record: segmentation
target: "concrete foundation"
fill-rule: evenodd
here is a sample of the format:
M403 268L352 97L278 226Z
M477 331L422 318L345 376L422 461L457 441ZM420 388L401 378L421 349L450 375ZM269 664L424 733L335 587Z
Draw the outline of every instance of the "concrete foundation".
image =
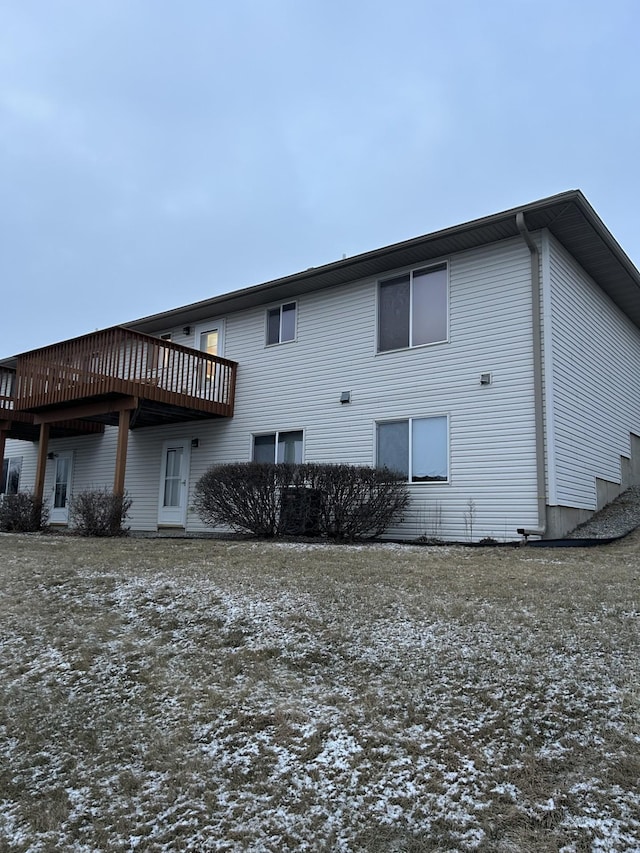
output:
M621 479L619 483L595 477L596 499L596 510L589 510L563 506L547 506L547 529L544 538L549 539L561 538L589 519L597 512L617 498L624 491L631 486L640 485L640 437L630 433L630 456L620 456Z

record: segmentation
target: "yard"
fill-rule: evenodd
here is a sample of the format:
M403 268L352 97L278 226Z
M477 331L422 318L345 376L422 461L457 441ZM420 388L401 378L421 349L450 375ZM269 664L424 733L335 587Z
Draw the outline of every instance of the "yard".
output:
M637 532L616 545L587 549L412 547L391 544L353 547L193 540L90 540L49 536L0 535L0 851L528 851L638 851L640 847L640 743L639 620L640 536Z

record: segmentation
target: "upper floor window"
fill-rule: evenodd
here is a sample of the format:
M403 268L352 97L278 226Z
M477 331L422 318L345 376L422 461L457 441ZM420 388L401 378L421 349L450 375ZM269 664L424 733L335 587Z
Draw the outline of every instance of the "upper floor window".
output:
M448 278L446 265L417 270L380 282L378 297L378 352L419 346L446 341L448 337Z
M295 340L296 332L296 319L297 307L296 302L288 302L276 307L269 309L267 313L267 328L266 341L267 345L278 344Z
M302 460L303 430L298 431L278 432L254 436L253 460L257 462L276 463L291 463L300 464Z
M438 416L425 418L413 418L377 423L377 467L384 467L405 474L409 482L448 482L448 416Z
M18 493L20 477L22 466L22 457L11 457L3 460L1 477L0 482L0 494L6 494L13 495Z

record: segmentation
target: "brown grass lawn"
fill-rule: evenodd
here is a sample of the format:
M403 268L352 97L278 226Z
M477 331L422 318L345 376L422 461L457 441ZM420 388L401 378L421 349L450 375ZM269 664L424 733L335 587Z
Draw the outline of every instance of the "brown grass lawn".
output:
M392 545L350 547L240 542L143 540L102 541L48 536L0 535L0 851L485 851L640 851L639 534L617 544L589 549L424 548Z

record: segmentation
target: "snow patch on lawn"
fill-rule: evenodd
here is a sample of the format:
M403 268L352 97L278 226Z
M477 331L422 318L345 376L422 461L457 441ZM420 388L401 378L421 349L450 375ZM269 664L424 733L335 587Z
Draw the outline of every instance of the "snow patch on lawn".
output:
M637 674L637 658L615 647L615 638L601 626L614 614L570 612L541 626L551 607L476 598L472 607L452 607L379 579L364 591L351 578L330 594L320 595L312 585L208 576L197 571L104 574L80 567L72 578L41 589L53 617L6 624L0 646L5 714L0 730L0 756L6 769L0 794L0 838L10 851L69 850L315 851L402 850L416 843L433 850L499 849L525 827L564 852L640 850L640 796L635 777L619 778L621 763L637 754L637 732L632 725L629 687ZM334 546L274 542L270 551L301 553ZM404 545L361 546L394 553Z

